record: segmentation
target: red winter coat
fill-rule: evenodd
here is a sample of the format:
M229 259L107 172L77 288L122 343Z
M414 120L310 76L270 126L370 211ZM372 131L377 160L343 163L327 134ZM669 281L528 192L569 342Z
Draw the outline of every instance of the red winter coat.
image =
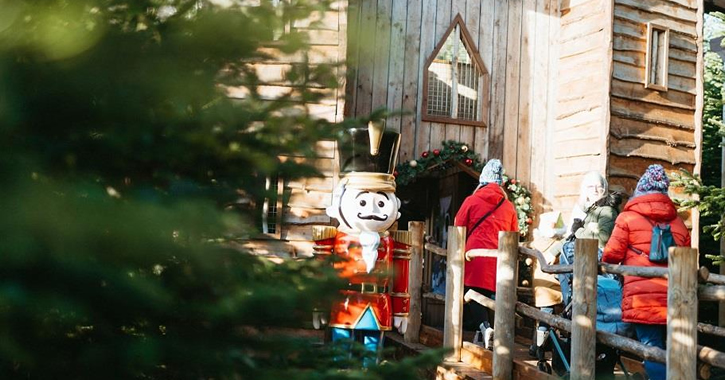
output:
M677 246L690 246L691 242L689 233L683 221L677 216L676 207L667 195L657 193L638 196L630 200L616 219L615 226L609 241L605 246L602 261L609 263L637 266L657 267L667 267L667 263L654 263L649 260L648 255L650 249L652 226L645 217L656 223L670 223L671 231ZM667 280L662 278L647 278L631 276L625 276L624 280L622 305L623 321L628 322L664 325L667 321ZM631 246L645 253L641 255L630 248Z
M479 220L503 199L503 203L493 212L468 236L465 247L466 251L473 249L498 249L498 231L518 231L518 224L516 211L512 203L508 201L502 188L495 184L491 183L479 189L473 194L465 199L455 218L455 226L465 226L469 232ZM465 263L464 285L468 286L477 287L492 291L496 290L496 258L484 257L479 257Z

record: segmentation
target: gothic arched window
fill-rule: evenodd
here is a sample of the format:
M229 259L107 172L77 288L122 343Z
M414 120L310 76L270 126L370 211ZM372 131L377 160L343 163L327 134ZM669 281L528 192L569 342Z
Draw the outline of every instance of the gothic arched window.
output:
M432 54L426 62L424 76L424 94L422 112L422 121L443 122L470 125L486 125L487 114L484 104L487 93L484 88L488 86L488 73L459 13L455 18Z

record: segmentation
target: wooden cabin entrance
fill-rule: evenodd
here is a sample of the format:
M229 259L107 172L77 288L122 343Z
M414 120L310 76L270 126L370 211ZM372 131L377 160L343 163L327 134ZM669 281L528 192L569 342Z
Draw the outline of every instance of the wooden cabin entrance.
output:
M455 216L465 198L473 192L478 184L478 179L471 174L455 166L449 169L432 172L429 176L420 177L413 183L397 188L396 193L402 203L399 225L403 226L407 225L408 221L422 220L426 221L426 234L439 246L446 248L448 239L447 235L448 227L453 225ZM432 327L442 328L444 319L445 273L445 258L426 251L424 255L422 289L423 296L422 307L422 324Z

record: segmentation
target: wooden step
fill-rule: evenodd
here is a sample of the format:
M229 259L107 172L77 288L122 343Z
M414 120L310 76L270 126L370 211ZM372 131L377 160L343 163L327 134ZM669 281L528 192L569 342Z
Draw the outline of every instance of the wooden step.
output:
M528 344L518 339L515 346L513 373L514 371L514 379L521 380L558 380L559 378L538 370L536 366L537 360L528 358ZM463 362L487 373L492 373L493 352L475 344L463 341L462 356L461 358Z
M438 367L435 376L436 380L458 380L491 379L493 352L485 349L481 346L471 343L472 335L464 333L464 339L461 352L461 362L453 364L445 363ZM528 351L531 340L517 334L515 341L513 376L514 380L560 380L559 377L537 370L537 360L529 356ZM440 347L442 340L442 331L422 325L421 334L421 342L427 343L405 344L402 337L394 333L387 333L385 339L389 339L402 347L406 347L412 352L419 352L434 347ZM644 373L641 361L626 357L622 357L624 364L630 374L637 373ZM626 377L619 366L615 369L615 379L620 380L625 380Z
M492 379L492 376L466 363L444 363L437 367L435 380L488 380Z

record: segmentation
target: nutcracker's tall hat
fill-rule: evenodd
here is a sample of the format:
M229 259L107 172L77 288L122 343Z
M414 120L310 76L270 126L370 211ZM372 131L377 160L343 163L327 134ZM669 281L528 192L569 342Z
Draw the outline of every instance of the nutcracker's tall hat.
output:
M385 131L385 121L376 122L370 121L367 128L361 127L346 129L338 141L338 146L340 161L340 170L343 183L348 187L376 191L395 191L395 178L393 174L396 164L400 143L400 134L392 131Z

